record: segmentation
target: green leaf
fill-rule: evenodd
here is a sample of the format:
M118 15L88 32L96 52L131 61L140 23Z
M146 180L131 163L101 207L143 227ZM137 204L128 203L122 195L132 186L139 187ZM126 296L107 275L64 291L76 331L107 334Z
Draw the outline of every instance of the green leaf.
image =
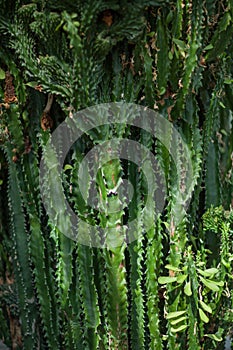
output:
M164 267L167 269L173 271L177 271L178 272L182 270L169 264L168 264Z
M172 320L171 323L173 325L175 325L187 319L187 317L185 316L182 317L177 319Z
M148 37L153 37L155 34L155 32L153 31L147 34Z
M70 16L72 20L73 19L77 18L77 14L76 13L72 13Z
M188 276L189 275L180 275L178 276L177 277L177 283L181 284L185 281Z
M226 107L220 100L219 102L220 106L225 109Z
M162 276L158 278L158 283L163 284L171 283L176 281L177 279L177 277L163 276Z
M66 164L64 168L64 171L68 170L72 170L73 168L70 164Z
M191 296L192 294L191 286L191 282L189 282L191 281L187 282L184 288L184 292L187 296Z
M208 323L209 321L209 319L206 315L202 309L199 309L199 314L201 319L204 323Z
M209 277L217 273L218 271L218 269L214 268L210 268L208 269L207 269L203 271L204 270L197 269L197 270L201 275L205 277Z
M186 313L186 310L182 310L184 311L179 311L171 312L166 315L166 319L170 319L178 317Z
M176 333L186 329L188 326L186 325L181 325L181 326L177 328L173 328L172 326L171 331L172 333Z
M3 71L0 67L0 80L1 80L5 79L5 74L4 69Z
M204 336L208 337L218 342L220 342L224 339L221 337L216 336L216 334L205 334Z
M224 281L213 281L215 284L221 287L225 286L224 285Z
M199 300L200 304L203 309L204 310L209 313L212 313L212 310L210 306L209 306L201 300Z
M27 83L24 85L34 88L38 85L38 82L36 81L32 81Z
M211 44L207 45L203 50L205 51L213 49L213 45Z
M173 42L177 45L180 50L185 51L186 49L186 45L184 41L174 38L173 37Z
M224 85L225 84L231 85L233 83L233 79L225 79L224 81Z
M169 51L168 56L169 60L172 60L173 59L173 55L171 51Z
M222 260L221 261L224 266L229 269L231 265L230 264L229 262L226 262L226 260L222 258Z
M216 274L219 270L216 268L210 268L203 271L206 273L208 273L212 275L212 274Z
M215 281L205 279L202 277L200 277L200 278L204 285L210 289L210 290L218 292L219 291L219 287L217 285Z
M163 86L159 91L160 95L161 95L165 94L166 90L165 86L164 88Z

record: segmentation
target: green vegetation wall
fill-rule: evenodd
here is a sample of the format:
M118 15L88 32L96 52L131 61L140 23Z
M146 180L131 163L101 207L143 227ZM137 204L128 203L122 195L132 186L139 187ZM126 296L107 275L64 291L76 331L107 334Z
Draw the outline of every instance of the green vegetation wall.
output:
M223 349L226 336L231 335L233 320L233 132L233 0L179 0L175 1L155 0L116 1L0 0L0 254L1 258L0 273L0 340L13 349L75 349L79 350L112 349L150 350L159 349ZM84 154L100 141L110 140L114 133L141 143L156 156L166 180L167 194L164 209L153 222L150 230L146 231L142 220L138 220L137 233L138 239L128 245L124 243L119 247L92 248L81 244L65 236L48 216L41 199L39 177L39 166L43 150L53 131L67 118L72 118L75 112L97 104L120 101L137 104L156 111L177 130L188 147L191 155L194 188L191 201L181 222L176 225L173 208L176 202L175 166L185 174L181 150L170 141L170 148L177 147L177 164L171 161L170 152L158 140L142 130L124 125L121 129L115 126L99 127L82 137L69 152L61 175L65 193L74 211L91 223L113 228L143 213L144 199L149 191L142 173L131 162L116 160L103 167L96 184L103 195L103 200L116 202L115 185L125 177L131 182L135 194L131 203L115 215L105 215L104 211L92 210L84 201L77 183L79 164ZM49 181L45 181L44 188L49 192ZM64 210L64 229L66 230L66 214Z

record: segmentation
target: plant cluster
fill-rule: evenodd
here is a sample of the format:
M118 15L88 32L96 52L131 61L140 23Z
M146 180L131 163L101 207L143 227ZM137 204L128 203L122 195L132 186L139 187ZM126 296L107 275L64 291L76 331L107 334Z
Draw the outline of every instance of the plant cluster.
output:
M94 1L48 0L0 0L0 187L0 298L2 305L0 313L0 339L14 349L124 349L140 350L179 349L223 349L226 335L232 331L233 315L233 214L232 210L233 186L233 68L232 64L233 54L233 7L232 0L223 1L175 0ZM180 145L169 144L177 149L177 165L172 161L167 148L145 131L130 127L104 126L91 131L74 145L68 155L61 175L64 185L64 193L77 213L91 223L113 228L138 215L137 240L127 246L99 249L78 244L61 233L56 224L50 221L43 206L40 192L39 167L42 153L55 128L68 117L88 106L117 101L133 102L156 110L176 128L188 146L192 159L194 188L190 205L182 221L176 225L174 219L177 200L176 170L186 176ZM123 204L123 210L109 216L89 208L82 198L77 179L80 161L89 150L100 141L110 140L113 135L135 139L153 152L160 165L166 180L167 190L166 206L146 233L140 218L148 191L143 174L130 162L117 160L102 167L97 177L97 185L104 201L120 206L113 189L125 177L131 182L135 194L130 205ZM49 191L49 180L42 185ZM64 229L68 229L64 210Z

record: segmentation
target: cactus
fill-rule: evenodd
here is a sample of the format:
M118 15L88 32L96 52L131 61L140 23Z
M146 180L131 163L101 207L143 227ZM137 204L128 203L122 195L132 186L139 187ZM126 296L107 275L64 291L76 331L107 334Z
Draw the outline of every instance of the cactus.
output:
M233 182L232 161L233 157L232 86L232 1L187 1L147 0L130 2L124 1L36 1L30 2L18 0L0 3L0 193L0 297L2 308L0 315L0 340L10 347L28 349L130 349L146 350L169 349L215 349L223 346L225 337L232 331L233 203ZM173 127L162 130L166 135L166 144L149 132L149 120L143 119L143 129L130 125L121 108L114 120L86 131L71 147L61 168L58 162L66 145L65 138L73 140L76 125L75 113L94 105L101 105L101 120L110 113L105 103L115 102L118 107L132 103L129 110L136 113L135 104L154 111ZM82 169L80 164L91 149L111 140L127 139L139 143L152 153L157 163L155 178L147 177L153 163L141 151L141 168L128 159L110 159L97 170L95 185L98 207L92 207L88 201L92 196L94 164ZM145 204L147 199L163 186L159 179L163 176L166 183L165 205L159 214L156 202L149 210ZM93 226L99 226L112 232L108 237L95 232L96 236L85 245L72 238L79 234L89 238ZM180 194L191 174L193 188L188 208L184 210L181 204L183 198ZM67 119L66 134L57 132L58 144L43 157L47 145L53 143L53 131ZM134 192L130 202L118 190L126 178L131 184ZM60 199L66 199L79 218L74 234L72 217L61 204ZM134 220L135 240L129 244L124 224ZM12 317L18 321L21 334L19 339L15 339ZM190 155L191 172L183 160L187 151ZM52 195L59 187L62 194L55 204ZM40 167L42 158L46 176L41 184ZM123 232L124 236L119 246L113 244ZM57 210L59 214L53 221L48 214ZM91 124L96 122L96 115L89 113ZM104 157L107 150L102 146L99 156ZM148 182L153 182L153 188L147 188ZM82 171L81 186L78 172ZM135 148L135 159L140 156ZM175 138L175 129L181 137ZM41 192L49 194L44 199ZM129 148L124 151L129 157Z

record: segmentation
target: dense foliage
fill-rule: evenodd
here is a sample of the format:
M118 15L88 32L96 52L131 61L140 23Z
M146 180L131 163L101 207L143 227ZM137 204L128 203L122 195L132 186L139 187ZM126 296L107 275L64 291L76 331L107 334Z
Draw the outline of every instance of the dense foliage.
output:
M47 0L0 0L0 33L1 37L0 60L0 274L0 298L2 305L0 313L0 339L13 349L146 349L206 349L223 349L226 335L232 331L233 315L233 211L233 120L232 116L233 102L233 0L176 0L95 1ZM133 102L156 110L178 130L191 151L195 188L187 213L181 222L175 225L173 208L176 204L177 188L174 179L175 167L185 172L181 155L178 151L177 164L173 164L167 149L147 133L124 126L123 135L138 141L155 153L165 175L168 191L165 208L147 233L139 220L138 229L139 239L129 245L115 248L93 248L81 245L62 234L54 223L49 220L41 200L39 181L39 164L42 152L52 132L67 117L88 106L115 101ZM113 128L99 128L76 143L66 160L67 164L62 175L66 195L78 213L94 223L114 227L125 220L142 215L143 199L147 191L144 177L131 162L115 161L103 168L98 185L108 201L114 186L112 179L129 178L136 194L126 213L106 217L102 212L88 212L77 185L77 172L82 155L98 142L110 139L113 133L123 131Z

